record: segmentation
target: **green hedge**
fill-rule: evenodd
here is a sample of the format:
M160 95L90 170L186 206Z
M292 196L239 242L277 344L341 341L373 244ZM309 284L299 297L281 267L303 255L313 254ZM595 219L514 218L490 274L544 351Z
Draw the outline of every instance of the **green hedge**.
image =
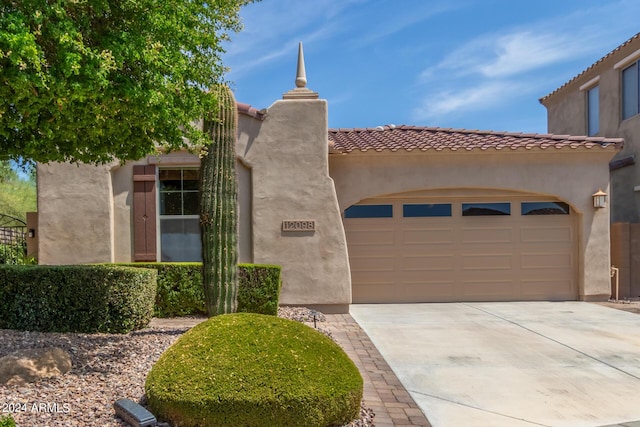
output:
M155 269L157 273L157 290L155 299L154 316L162 318L190 315L202 315L206 313L201 275L202 263L127 263L115 265L129 267Z
M0 328L49 332L124 333L147 326L153 315L154 298L156 293L156 271L148 269L137 269L102 265L86 266L17 266L0 266Z
M141 268L152 268L158 272L156 301L154 315L160 318L190 315L202 315L206 314L202 281L202 263L128 263L117 265ZM238 312L246 312L275 315L277 314L281 284L281 267L274 265L250 264L238 264Z
M281 267L274 265L239 264L238 269L238 307L236 311L241 312L273 315L277 315L281 285Z

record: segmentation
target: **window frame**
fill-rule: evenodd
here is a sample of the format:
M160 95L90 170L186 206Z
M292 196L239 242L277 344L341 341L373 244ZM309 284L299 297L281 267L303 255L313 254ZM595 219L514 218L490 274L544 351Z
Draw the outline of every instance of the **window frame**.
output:
M587 136L596 136L600 131L599 127L600 123L599 88L599 84L595 84L586 90L587 116Z
M394 211L393 204L389 203L376 203L374 204L355 204L350 206L346 208L343 215L345 219L370 219L393 218ZM370 207L381 208L390 208L390 212L385 212L381 215L369 215L363 216L363 214L358 214L357 211L363 211L367 208L372 208ZM350 209L353 213L349 213Z
M157 215L158 219L157 224L157 250L159 262L167 262L163 257L163 240L162 225L164 221L179 220L195 220L199 223L199 212L192 214L184 214L184 193L199 193L199 190L184 190L184 170L200 172L199 166L186 165L182 166L159 167L157 170ZM166 191L162 191L160 176L161 172L169 170L180 170L180 184L181 214L163 214L162 197L162 193L177 192L176 190ZM192 262L202 261L201 259L192 260ZM201 254L201 249L197 252ZM199 202L198 209L199 211Z
M547 200L543 201L528 201L520 203L520 216L531 216L535 217L539 216L558 215L571 215L571 207L568 203L559 201L552 201ZM530 209L525 213L526 205L540 205L538 209ZM544 209L548 210L553 209L550 205L555 205L558 211L548 211L546 212L540 210Z
M461 216L466 217L474 217L497 216L512 216L512 209L511 202L508 201L504 202L461 202ZM508 212L504 212L500 213L500 208L495 210L496 213L489 213L488 209L484 214L480 213L474 214L464 213L470 211L464 207L468 205L474 205L485 208L492 205L499 206L507 206Z
M402 218L439 218L452 217L453 211L452 203L402 203ZM423 211L422 207L428 207Z
M620 100L621 110L620 112L622 121L629 119L640 114L640 60L637 59L620 69L620 79L621 95ZM625 77L625 73L633 68L634 72L630 79L636 87L626 90L627 86ZM629 107L633 109L627 112L627 96L633 95L633 99L629 100Z

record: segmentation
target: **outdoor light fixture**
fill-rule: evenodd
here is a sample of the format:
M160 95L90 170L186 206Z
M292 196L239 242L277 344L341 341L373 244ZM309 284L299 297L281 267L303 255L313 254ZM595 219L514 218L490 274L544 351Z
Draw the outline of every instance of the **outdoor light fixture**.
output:
M592 195L593 201L593 205L595 209L603 208L606 206L607 198L607 193L606 193L600 189L597 192Z
M35 229L29 229L28 232L28 237L30 238L34 238L35 236Z

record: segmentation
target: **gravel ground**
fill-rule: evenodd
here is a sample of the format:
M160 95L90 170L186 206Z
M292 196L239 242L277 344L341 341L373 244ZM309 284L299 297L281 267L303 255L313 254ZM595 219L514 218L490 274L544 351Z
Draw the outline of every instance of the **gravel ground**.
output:
M144 402L144 384L146 375L165 349L190 328L184 326L178 327L159 322L159 326L154 326L124 335L26 332L0 329L0 357L25 349L59 347L70 353L73 365L72 370L63 376L21 386L0 386L0 416L10 412L20 427L89 426L128 426L114 415L113 404L117 399L126 398L139 402ZM301 321L314 321L310 310L303 308L285 308L279 312L279 316ZM373 412L363 404L360 418L348 426L372 427ZM318 329L322 330L323 314L317 313Z

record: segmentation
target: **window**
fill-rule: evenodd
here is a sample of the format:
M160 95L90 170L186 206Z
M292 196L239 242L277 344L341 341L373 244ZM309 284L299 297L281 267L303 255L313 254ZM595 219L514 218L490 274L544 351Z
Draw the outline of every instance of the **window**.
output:
M638 81L638 61L629 66L622 71L622 115L624 120L639 113L639 99L638 92L639 88Z
M345 210L344 218L391 218L393 215L393 209L392 205L353 205Z
M198 170L194 169L180 168L182 169L163 169L159 171L160 236L161 252L161 262L201 261L201 247L199 223Z
M510 207L510 203L462 203L462 216L479 216L502 215L511 215Z
M561 202L523 202L521 205L521 215L569 215L570 211L568 204Z
M599 86L595 86L587 91L587 124L588 136L596 136L599 132Z
M403 217L449 217L452 215L452 211L451 204L403 204Z

